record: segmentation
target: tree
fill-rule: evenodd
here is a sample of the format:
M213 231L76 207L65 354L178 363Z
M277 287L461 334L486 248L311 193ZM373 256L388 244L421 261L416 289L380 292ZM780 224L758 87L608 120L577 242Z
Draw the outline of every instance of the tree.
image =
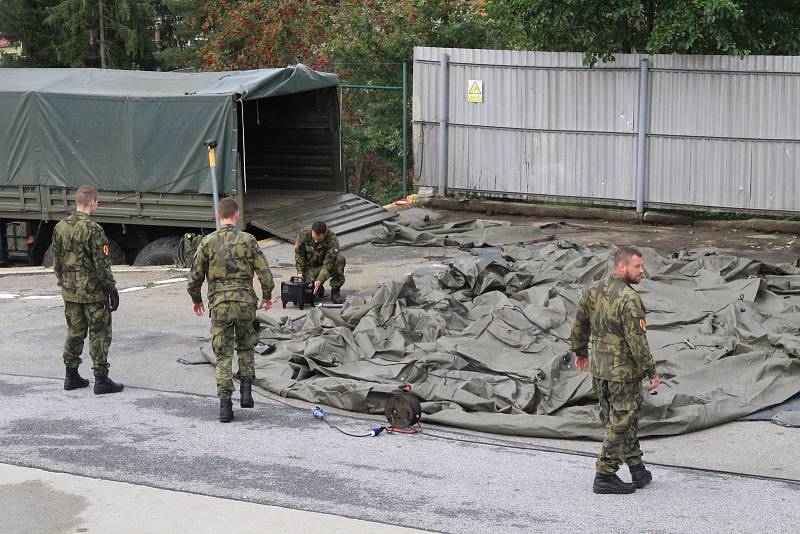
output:
M301 62L315 68L323 68L329 63L323 51L323 44L329 36L331 6L323 0L221 0L217 2L206 2L204 7L205 19L203 30L208 34L208 39L200 54L204 66L210 70L242 69L284 66Z
M107 49L106 61L109 68L129 69L134 68L149 70L157 66L153 58L155 48L154 39L154 23L157 9L160 4L157 0L104 0L104 31L102 36L99 33L100 21L98 2L82 0L61 0L48 10L48 15L44 22L51 27L65 28L67 34L66 38L55 44L58 59L61 63L74 67L101 66L100 43L101 36Z
M201 32L201 9L203 2L199 0L104 0L104 41L107 49L106 58L110 68L157 70L184 68L200 65L195 43ZM9 65L27 67L101 67L98 0L6 0L0 10L0 35L23 43L23 57L6 60Z
M615 53L648 53L723 54L741 55L756 54L800 54L800 3L792 0L489 0L486 12L503 28L510 47L520 49L585 52L587 64L594 64L597 60L610 61Z
M162 0L156 8L156 28L158 37L155 45L154 58L160 70L200 69L202 65L200 51L206 40L202 29L205 18L204 8L205 2L198 0Z

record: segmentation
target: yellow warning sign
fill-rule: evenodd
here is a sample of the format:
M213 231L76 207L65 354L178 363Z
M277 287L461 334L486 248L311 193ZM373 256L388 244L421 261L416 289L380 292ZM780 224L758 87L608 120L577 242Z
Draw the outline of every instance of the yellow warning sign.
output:
M468 80L467 91L467 103L483 103L483 87L482 80Z

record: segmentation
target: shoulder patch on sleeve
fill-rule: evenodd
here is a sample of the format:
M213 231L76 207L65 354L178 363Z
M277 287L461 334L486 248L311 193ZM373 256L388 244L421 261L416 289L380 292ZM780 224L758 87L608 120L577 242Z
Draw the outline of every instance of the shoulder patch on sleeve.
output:
M105 256L109 256L109 246L106 244L105 243L102 247L102 251Z
M641 331L642 332L646 332L647 328L646 322L645 319L641 318L643 319L639 319L639 327Z

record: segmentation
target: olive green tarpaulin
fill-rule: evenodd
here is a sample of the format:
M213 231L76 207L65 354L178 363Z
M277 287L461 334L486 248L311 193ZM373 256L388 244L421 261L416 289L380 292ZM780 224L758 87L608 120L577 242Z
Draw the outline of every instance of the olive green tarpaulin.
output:
M441 224L425 225L405 225L385 220L382 227L383 235L372 240L372 244L380 246L405 245L410 246L461 246L466 248L505 245L513 243L527 243L547 241L554 239L549 235L545 235L539 227L532 225L512 225L509 221L499 220L472 219Z
M262 342L278 344L275 353L256 356L256 385L276 394L359 412L381 414L387 395L408 381L422 401L423 420L501 434L566 438L603 438L589 375L564 362L575 309L584 287L612 271L614 248L560 241L528 247L503 247L503 259L481 258L458 259L435 278L413 277L386 283L368 301L350 295L341 315L316 307L299 323L263 320ZM636 286L648 311L648 338L660 373L666 378L655 396L646 394L639 434L646 436L680 434L720 424L785 401L800 392L800 268L795 264L773 265L730 255L683 253L667 259L645 248L646 279Z
M87 183L103 190L126 191L154 191L166 193L211 193L207 151L202 142L209 138L217 139L217 173L221 191L228 194L236 188L237 100L254 100L336 86L340 83L335 75L316 72L302 65L289 67L236 72L181 73L90 69L0 69L0 185L33 186L37 185L76 186Z

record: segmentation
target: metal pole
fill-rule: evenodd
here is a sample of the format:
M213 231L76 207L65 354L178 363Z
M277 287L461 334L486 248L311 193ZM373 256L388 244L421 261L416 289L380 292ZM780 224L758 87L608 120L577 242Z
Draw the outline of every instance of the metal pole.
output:
M438 192L440 196L445 196L447 187L448 159L448 133L447 129L449 94L449 74L448 70L449 56L443 52L440 57L439 96L439 116L438 139L438 173L439 183Z
M646 147L649 112L649 64L647 59L643 57L640 61L639 95L638 124L638 144L636 178L636 211L641 219L644 210L645 183L647 160Z
M246 160L246 145L245 130L246 132L245 123L245 118L244 101L240 100L241 115L242 147L243 171L243 179L244 193L247 193L247 183Z
M209 164L211 173L211 179L214 216L216 230L220 230L220 223L217 216L219 209L219 200L216 173L216 169L215 148L217 144L216 140L212 138L205 141L204 143L208 149Z
M404 198L408 196L408 134L407 130L408 126L408 112L407 89L408 65L405 61L402 64L402 127L403 157L402 164L403 186L403 194Z

